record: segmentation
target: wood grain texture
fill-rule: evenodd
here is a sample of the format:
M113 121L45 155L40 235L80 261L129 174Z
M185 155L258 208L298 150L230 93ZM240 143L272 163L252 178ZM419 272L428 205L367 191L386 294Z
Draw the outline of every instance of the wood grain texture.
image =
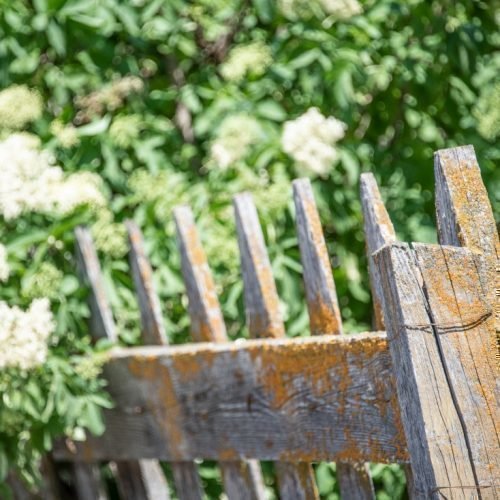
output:
M164 345L168 343L161 311L160 302L155 287L151 266L145 253L143 237L139 228L133 221L129 220L125 222L128 236L129 248L129 261L134 284L138 299L141 319L141 337L145 345Z
M76 242L76 250L80 274L84 282L90 288L89 301L91 311L90 326L93 339L107 338L113 341L117 340L116 328L111 308L106 294L100 265L90 232L87 228L79 227L75 230ZM168 488L166 484L152 496L148 496L150 491L160 483L156 482L150 485L145 484L154 474L156 478L162 473L160 465L157 461L149 461L142 463L127 462L117 463L117 484L124 500L169 499ZM94 477L98 477L94 471Z
M481 274L485 295L490 303L495 309L496 327L491 337L492 349L496 343L497 357L497 364L500 368L500 241L498 231L486 189L482 181L479 166L472 146L466 146L441 150L435 153L434 162L436 185L436 209L438 228L438 236L441 244L466 247L484 253L485 261Z
M204 341L221 342L228 341L226 330L213 279L190 208L186 206L179 206L174 209L174 214L181 257L181 265L188 298L188 307L191 324L191 332L195 341ZM221 470L225 492L229 499L256 500L264 498L265 492L260 466L257 462L250 463L246 461L233 462L229 461L221 461L219 465Z
M271 267L257 213L250 193L243 193L234 197L234 205L239 248L244 285L244 294L247 323L252 338L261 337L267 337L282 338L285 333L276 286L272 274Z
M366 250L371 291L372 291L373 315L373 328L376 330L385 330L384 317L383 291L379 273L373 259L373 254L385 245L393 243L397 240L394 228L391 220L381 196L377 183L372 173L362 173L360 180L360 194L364 223L364 231L366 243ZM413 496L414 487L413 474L410 464L404 464L403 467L405 472L407 487L410 497Z
M181 260L182 272L188 296L188 308L191 324L191 335L196 342L206 341L222 342L227 341L226 329L212 275L196 228L191 210L186 206L179 206L174 209L174 216L176 224Z
M342 324L334 281L327 249L310 182L307 178L293 181L293 192L296 211L296 224L302 264L303 268L303 277L309 314L311 335L342 333Z
M498 379L494 353L490 344L491 336L495 329L495 319L481 285L480 273L485 260L479 255L457 248L414 244L415 254L423 280L426 296L432 316L436 338L454 402L460 417L478 486L497 483L500 476L500 400L496 392ZM500 498L500 483L497 492L491 489L492 498Z
M102 338L106 338L112 341L117 341L117 336L116 329L111 308L108 300L106 294L104 282L99 262L90 232L87 228L81 227L75 228L77 264L80 276L84 284L88 286L90 290L88 298L91 316L89 322L90 333L94 340Z
M167 345L168 341L162 316L159 298L154 285L152 269L145 252L143 237L139 228L134 222L129 220L126 224L129 243L129 260L135 287L137 293L141 318L141 336L145 345ZM200 500L204 497L197 468L194 462L172 462L171 467L177 494L180 500ZM168 486L163 472L154 465L149 464L149 467L142 472L147 476L146 486L151 490L148 498L161 498L168 494ZM144 460L142 465L148 465Z
M279 300L257 212L250 193L243 193L234 197L234 204L242 273L244 284L245 309L250 336L254 338L262 337L277 338L285 337L285 330L280 308ZM277 463L276 467L280 494L283 498L296 499L312 499L319 498L315 481L312 466L307 464Z
M433 325L435 304L430 305L426 295L427 287L414 251L406 244L397 243L382 248L374 257L382 280L388 341L393 362L397 390L414 477L415 487L414 494L415 498L440 498L444 495L454 498L476 498L476 492L469 487L477 484L460 413L453 395L437 338L441 332ZM432 272L441 280L441 290L449 279L447 270L437 265ZM460 317L448 316L448 321L460 326ZM464 264L471 254L465 250L461 250Z
M368 260L370 281L374 311L374 328L377 330L384 330L383 297L383 291L378 270L373 261L373 254L385 245L392 243L396 241L395 231L387 211L381 197L378 185L372 173L362 173L360 181L360 192L364 223L364 230L366 241L366 248Z
M397 428L398 405L385 333L370 333L365 334L326 336L292 339L261 339L218 344L203 343L180 346L146 347L113 350L104 369L116 407L105 412L106 431L99 439L89 436L88 443L73 443L79 452L72 454L70 445L57 447L57 459L84 460L154 458L171 461L202 459L227 460L255 459L292 462L329 460L351 462L399 462L407 460L402 427Z
M303 270L303 277L309 314L311 335L319 335L327 333L342 333L342 321L339 309L335 285L319 216L309 179L301 179L293 182L293 189L296 212L296 223ZM358 464L338 463L337 468L337 474L343 499L352 500L375 499L375 494L367 464Z

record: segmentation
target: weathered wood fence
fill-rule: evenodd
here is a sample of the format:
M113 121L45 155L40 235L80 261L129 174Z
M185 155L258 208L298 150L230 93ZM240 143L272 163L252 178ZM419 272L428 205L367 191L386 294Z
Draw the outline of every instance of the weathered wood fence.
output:
M331 267L310 184L306 179L293 182L298 237L312 337L287 340L269 260L252 197L243 193L234 199L248 329L253 340L229 343L212 276L189 207L174 210L191 321L192 345L169 346L141 234L134 222L127 222L130 247L130 263L140 306L144 347L114 349L104 369L116 407L106 412L106 433L83 443L62 442L54 452L56 460L73 461L79 499L105 498L96 463L112 460L120 493L123 499L167 499L169 490L158 461L171 462L176 492L181 499L201 499L203 495L195 459L217 459L229 499L262 499L264 492L259 460L275 461L280 496L285 499L313 499L318 497L311 462L336 461L342 499L373 499L374 491L366 462L405 463L411 498L500 498L500 459L496 343L498 311L498 270L500 247L495 222L472 146L438 151L435 156L437 226L440 245L399 243L372 174L362 174L361 191L376 332L344 335ZM76 234L81 273L91 290L91 332L97 338L117 339L117 331L104 288L99 263L89 232L81 227Z

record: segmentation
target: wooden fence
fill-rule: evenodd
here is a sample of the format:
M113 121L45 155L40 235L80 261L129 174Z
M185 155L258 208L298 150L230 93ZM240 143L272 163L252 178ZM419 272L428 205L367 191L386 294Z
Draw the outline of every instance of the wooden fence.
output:
M228 499L260 499L265 497L259 460L274 460L280 496L285 499L318 499L311 462L335 460L343 499L374 499L374 491L366 462L405 463L411 498L500 498L500 454L496 348L498 309L498 268L500 247L496 225L472 146L441 150L435 154L437 228L440 245L399 243L372 174L361 175L361 196L374 307L375 331L350 335L344 334L331 267L310 184L304 179L293 183L297 228L312 337L287 340L274 280L256 210L250 194L236 195L234 203L242 270L247 323L252 340L229 343L212 276L189 207L174 210L194 344L169 346L141 234L134 222L127 222L130 248L130 262L141 314L144 347L114 349L104 369L116 407L106 412L106 433L83 443L64 441L54 451L55 460L73 462L79 499L105 498L97 463L111 460L122 499L169 499L168 487L158 461L170 461L178 498L198 500L203 496L195 459L215 459L219 463ZM105 292L98 260L89 232L81 227L76 234L81 273L91 290L91 331L95 338L117 339L117 330Z

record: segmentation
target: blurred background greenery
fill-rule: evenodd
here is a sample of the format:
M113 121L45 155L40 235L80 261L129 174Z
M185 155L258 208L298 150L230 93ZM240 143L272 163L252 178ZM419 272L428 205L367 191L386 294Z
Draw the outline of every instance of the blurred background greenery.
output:
M232 194L245 190L253 193L261 218L290 336L309 334L291 197L291 179L310 176L323 222L346 331L358 331L370 328L371 309L358 188L359 172L372 171L378 179L393 222L402 240L435 241L433 194L433 151L446 147L473 143L496 215L499 207L500 177L494 166L500 155L496 142L500 133L500 9L497 1L463 0L279 0L0 0L0 147L0 160L9 161L8 139L22 131L39 137L31 152L62 168L65 176L91 172L104 200L76 204L67 210L43 210L34 206L10 217L2 207L0 241L6 246L10 273L0 290L0 299L26 307L33 298L49 297L57 323L50 350L58 359L87 350L85 293L77 285L73 256L73 227L83 223L90 225L102 262L107 287L124 345L139 343L138 311L127 266L124 218L136 219L144 233L172 343L189 342L189 326L171 208L185 202L193 208L215 277L230 337L246 336L241 281L231 202ZM378 498L402 498L405 481L398 467L373 466ZM55 409L53 430L39 429L41 442L71 426L100 427L92 409L85 421L67 424L63 409ZM324 498L338 498L333 465L317 466L318 485ZM216 498L221 491L217 468L206 463L201 468L209 497ZM30 436L43 410L44 395L35 395L35 411L10 405L29 422ZM303 142L316 138L326 148L322 163L311 161L320 150L306 152L296 137L303 126ZM342 128L336 138L321 135L325 126ZM88 408L107 404L82 393ZM1 421L10 408L0 407L0 433L11 440ZM290 121L296 126L288 143L283 132ZM293 121L306 114L310 121ZM15 432L27 427L19 421Z

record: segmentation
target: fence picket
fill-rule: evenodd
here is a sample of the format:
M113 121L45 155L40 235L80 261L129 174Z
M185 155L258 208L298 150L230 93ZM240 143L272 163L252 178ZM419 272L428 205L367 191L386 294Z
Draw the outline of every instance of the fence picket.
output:
M303 269L303 277L309 314L310 327L312 335L342 333L342 321L338 305L337 295L327 249L311 185L309 179L301 179L293 182L293 192L296 211L296 225ZM343 499L350 500L368 500L376 498L367 464L353 464L340 461L337 465L337 474Z
M226 328L220 307L212 275L196 228L191 210L186 206L179 206L174 209L174 213L181 256L181 264L188 297L188 308L191 321L191 333L195 341L228 342ZM260 465L257 461L219 461L226 494L229 499L250 500L259 500L264 498L265 492Z
M500 294L500 241L499 234L486 189L482 181L480 169L472 146L466 146L436 151L434 159L434 164L436 191L436 214L439 242L444 245L461 246L482 252L485 258L485 264L480 272L485 294L491 306L495 308L496 326L491 338L492 348L496 345L498 360L500 364Z
M90 332L95 341L104 337L116 342L117 338L116 329L110 305L106 296L102 274L99 262L90 231L86 228L80 227L75 230L77 257L80 273L84 282L90 287L89 301L91 309ZM149 497L149 488L145 483L149 477L162 473L160 465L156 460L144 460L137 463L127 461L117 462L117 483L123 498L127 500L162 499L169 499L168 486L156 492L158 496ZM98 477L94 472L93 477Z
M285 337L285 330L279 306L279 300L256 209L250 194L244 193L234 196L234 205L244 287L245 307L249 332L253 338L264 337L278 338ZM310 499L319 498L312 466L306 462L300 463L292 463L281 461L275 463L281 497L288 499Z
M360 194L364 223L364 230L366 241L366 249L368 261L374 313L374 328L377 330L384 330L383 303L383 292L380 278L378 274L378 270L373 261L373 254L385 245L396 242L396 236L393 225L382 200L378 186L373 174L369 173L362 173L360 181Z
M406 244L396 243L382 248L374 257L383 284L385 321L406 437L413 471L415 498L441 498L442 494L450 494L454 498L467 498L476 484L474 470L470 460L468 447L459 412L448 382L446 369L442 362L432 308L426 295L426 285L414 251ZM437 261L432 271L440 281L440 288L450 286L447 268ZM466 265L470 254L460 249L463 254L459 260L461 265ZM460 318L449 316L448 320L455 321L460 325ZM448 252L450 248L440 247L441 252Z
M127 231L129 246L129 260L135 288L137 293L141 319L141 335L145 345L167 345L168 341L162 316L159 298L155 288L151 266L145 252L142 233L137 225L133 221L129 220L125 223ZM181 500L200 500L204 497L197 468L194 462L172 462L171 467L177 494ZM168 488L164 475L154 475L146 484L153 484L160 493L156 494L150 498L161 498L161 492Z

